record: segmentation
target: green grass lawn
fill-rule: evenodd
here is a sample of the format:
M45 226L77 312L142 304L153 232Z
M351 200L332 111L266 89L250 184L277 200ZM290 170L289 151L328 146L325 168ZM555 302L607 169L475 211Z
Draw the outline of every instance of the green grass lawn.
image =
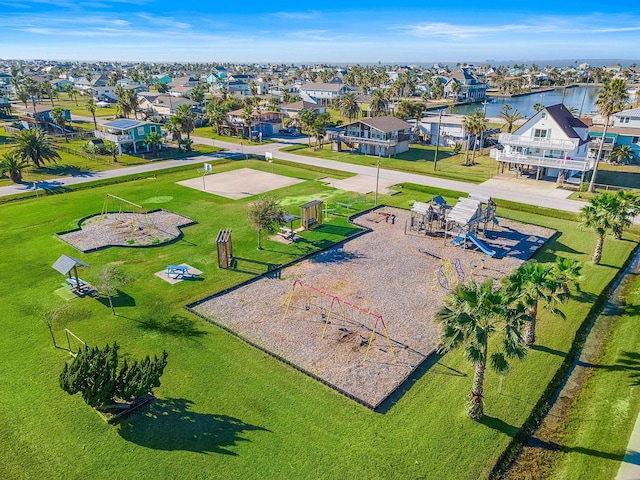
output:
M495 160L485 155L476 155L476 164L472 166L464 166L464 151L460 154L454 154L450 149L440 148L438 152L438 158L435 172L433 164L435 153L435 147L412 144L409 151L397 155L391 158L381 158L381 164L382 168L445 178L473 183L480 183L487 180L496 174L497 165ZM313 148L302 148L298 145L284 148L283 151L314 157L328 159L353 164L372 166L377 164L379 157L345 152L332 152L330 145L326 145L321 151Z
M640 384L639 380L640 358L638 351L640 340L640 331L637 327L640 281L637 274L630 277L624 294L617 299L623 304L616 314L599 316L585 348L590 350L606 344L603 354L589 370L590 374L569 416L566 429L561 442L568 450L556 453L560 457L554 470L554 478L570 479L599 478L605 479L614 478L619 468L640 407Z
M211 126L197 127L191 134L195 137L199 137L212 139L213 141L217 140L231 143L248 145L252 146L264 144L269 143L274 143L274 141L265 137L261 143L256 141L246 139L242 139L238 137L222 135L215 134L215 128Z
M257 274L267 264L282 264L345 237L325 231L305 233L305 241L290 245L264 240L264 250L256 250L256 233L248 225L246 207L251 198L233 201L176 185L176 181L197 176L196 169L167 173L152 178L0 205L0 261L4 332L0 339L0 419L0 460L4 478L96 478L116 475L134 478L241 478L245 479L336 478L402 479L411 478L468 479L483 478L529 412L569 348L573 334L601 289L613 276L635 245L627 234L624 240L607 239L601 266L588 264L596 238L578 229L574 221L503 209L498 214L554 228L560 232L536 254L540 261L553 261L558 254L586 261L582 291L564 308L570 313L566 321L541 315L538 348L529 352L527 360L515 363L498 392L499 378L488 372L485 395L487 417L479 424L464 417L464 398L470 388L472 370L459 352L434 359L379 412L373 412L185 311L183 305L252 277L246 273L217 269L215 238L219 228L232 228L234 255L250 260ZM70 397L58 387L58 375L69 354L53 347L41 312L68 303L69 311L53 328L59 344L64 344L64 327L95 346L118 340L123 356L133 358L168 350L169 360L154 405L116 426L108 426L78 395ZM74 228L81 217L100 212L107 192L152 209L161 207L192 217L198 224L184 229L184 238L172 244L148 249L112 248L84 255L58 239L53 233ZM79 273L84 280L94 281L102 265L117 263L134 279L117 298L117 316L112 316L108 307L92 297L67 301L55 293L65 281L50 265L64 252L92 265ZM275 164L276 173L306 179L303 183L273 192L293 214L307 200L320 197L331 203L348 199L354 194L326 187L316 180L326 174L284 164ZM202 281L170 285L152 275L169 264L184 262L203 271ZM434 192L405 185L396 196L381 196L381 202L406 207L411 200L429 200ZM247 166L270 172L271 166L258 160L216 163L215 172ZM333 217L336 226L347 226L343 217ZM433 272L428 272L418 281L430 281ZM265 298L264 302L283 302L276 298Z
M85 144L87 140L71 140L67 142L60 138L56 144L60 146L59 152L61 158L55 163L48 163L40 168L30 167L23 171L23 182L26 183L49 180L53 178L64 176L78 176L89 175L96 172L178 158L183 158L222 151L218 147L194 144L192 152L188 152L183 149L179 152L177 148L171 147L167 149L160 150L158 156L154 157L151 152L142 152L136 155L123 154L117 156L118 162L113 164L111 155L89 155L80 148ZM0 155L9 152L12 147L11 143L0 144ZM13 184L8 176L0 176L0 187Z

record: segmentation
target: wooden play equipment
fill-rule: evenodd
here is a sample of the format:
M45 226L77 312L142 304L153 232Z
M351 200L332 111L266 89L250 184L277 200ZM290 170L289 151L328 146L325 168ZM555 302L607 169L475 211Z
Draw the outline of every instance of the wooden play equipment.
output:
M301 206L301 211L302 227L306 230L308 230L322 224L323 216L323 202L320 200L314 200Z
M232 246L231 234L231 230L220 230L217 237L216 242L217 247L218 263L219 268L229 269L231 266L233 257Z
M321 317L324 321L324 325L321 338L325 338L327 328L330 323L333 314L340 317L343 325L354 324L356 323L348 319L346 311L349 309L362 313L374 320L372 329L362 323L357 326L372 330L367 343L367 348L363 360L364 363L367 359L379 325L381 325L386 340L395 362L397 361L394 349L386 325L382 316L356 305L333 294L306 283L301 280L296 279L293 283L288 293L284 303L285 309L283 320L286 319L296 295L296 288L301 292L305 301L304 311L311 311L313 307L320 311ZM329 306L325 308L312 304L311 290L324 298L330 300Z
M428 203L420 202L414 202L411 211L409 226L410 231L423 232L426 234L434 234L434 226L440 230L444 228L447 215L451 209L447 204L443 197L439 195L431 199Z
M149 215L144 207L117 196L110 194L106 194L102 210L100 217L100 221L104 220L109 214L115 214L115 221L113 226L114 230L122 229L130 229L132 235L138 230L153 229L157 231L157 227Z
M470 194L468 198L459 198L457 203L447 216L445 224L445 243L449 233L458 238L462 238L466 240L467 234L477 235L480 228L484 235L489 224L493 229L496 209L496 204L492 201L491 197L486 197Z

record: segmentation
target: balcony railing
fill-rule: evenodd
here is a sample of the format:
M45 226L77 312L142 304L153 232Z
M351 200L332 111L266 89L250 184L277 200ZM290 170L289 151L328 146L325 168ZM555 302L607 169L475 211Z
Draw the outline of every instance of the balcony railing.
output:
M594 150L598 150L602 141L600 140L592 140L589 144L589 149ZM605 142L602 147L603 151L612 151L615 146L615 144L613 143Z
M95 130L94 133L96 137L102 139L111 141L117 144L133 142L134 140L133 135L123 134L113 134L105 132L99 130Z
M497 151L496 160L500 162L549 168L557 168L566 170L589 171L593 169L594 159L588 158L581 160L534 156L510 153L506 153L503 151Z
M361 144L383 146L387 147L396 146L399 142L396 140L385 140L373 138L369 138L354 136L345 135L340 133L329 133L329 140L334 141L341 141L347 143L357 143Z
M549 150L565 150L569 151L578 148L580 140L578 139L573 140L565 139L541 138L524 137L524 136L506 133L501 133L498 140L500 144L507 146L520 146L544 149Z

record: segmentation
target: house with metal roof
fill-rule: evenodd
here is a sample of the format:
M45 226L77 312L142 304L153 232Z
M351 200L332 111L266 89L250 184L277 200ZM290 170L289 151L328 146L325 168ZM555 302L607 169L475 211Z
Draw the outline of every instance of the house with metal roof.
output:
M338 127L340 131L330 134L328 139L332 141L334 151L342 151L344 145L363 154L381 156L389 156L408 151L411 138L412 126L403 120L392 116L382 116L363 119Z
M299 93L303 100L325 106L330 105L333 100L347 93L350 89L346 84L336 83L308 82L299 87Z
M156 133L163 135L159 124L137 120L125 119L119 119L99 125L102 130L95 130L95 136L100 139L107 140L114 142L117 146L119 155L123 153L123 149L132 151L137 154L140 148L144 147L144 142L148 135L152 133ZM150 150L149 146L146 146L146 151Z
M569 110L562 104L545 107L512 133L501 133L498 140L504 149L493 149L491 153L501 165L504 171L505 166L523 169L533 169L536 173L536 179L547 177L561 181L565 179L576 178L584 179L584 173L593 169L594 160L588 157L588 151L590 139L587 126L579 119L573 116Z

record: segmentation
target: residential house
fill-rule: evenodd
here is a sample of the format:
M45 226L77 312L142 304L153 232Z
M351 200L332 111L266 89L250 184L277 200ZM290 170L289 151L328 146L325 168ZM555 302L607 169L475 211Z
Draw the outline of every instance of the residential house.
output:
M0 95L0 117L5 116L5 117L10 115L11 113L11 105L8 97Z
M574 117L562 103L546 107L538 112L521 126L513 133L500 133L498 142L503 146L503 150L493 149L491 153L501 165L503 170L505 165L519 169L535 169L537 179L546 176L560 181L569 180L576 180L583 181L584 173L593 169L594 161L587 156L590 139L587 126L580 120Z
M93 95L94 99L98 101L104 101L113 102L118 100L116 93L116 87L111 85L107 86L99 86L91 87L90 91Z
M314 103L301 100L296 102L281 105L281 110L284 115L288 118L297 118L302 110L313 110L320 114L326 113L326 107L318 105Z
M152 76L152 81L154 85L160 84L160 83L164 84L168 84L172 81L172 77L167 74L156 74Z
M18 119L23 128L27 129L34 128L40 128L55 133L62 133L61 127L55 124L51 116L51 111L55 108L50 105L41 104L35 106L35 109L30 105L23 113L18 115ZM64 108L64 115L67 121L71 122L70 110Z
M192 108L197 105L197 103L187 98L181 97L174 97L168 94L159 94L152 92L144 92L138 95L140 99L139 103L141 110L147 117L156 118L158 117L164 120L172 116L179 107L184 104L189 104Z
M333 151L342 151L342 143L362 154L381 156L389 156L408 151L411 138L412 126L408 123L393 116L384 116L382 117L374 117L360 120L338 127L340 131L329 135L329 139L333 142Z
M94 133L97 138L114 142L117 146L119 155L126 151L132 151L138 154L138 150L144 147L144 141L149 134L154 133L158 133L162 135L161 126L155 123L128 119L119 119L99 125L102 130L95 130ZM150 150L148 145L146 151Z
M449 115L442 112L442 114L428 114L418 121L409 121L410 124L415 125L416 131L420 138L430 145L436 145L436 141L440 146L453 147L458 143L463 145L466 140L466 132L462 125L463 116L459 115Z
M618 146L629 146L636 161L640 156L640 108L636 108L616 113L612 116L613 122L611 126L607 129L607 133L602 148L602 160L607 160L613 149ZM602 140L604 125L593 125L589 130L589 134L593 139L589 148L589 155L595 159Z
M73 80L75 86L81 93L85 93L90 89L94 89L97 87L103 87L107 86L110 78L106 75L102 75L92 75L90 80L84 77L81 77Z
M177 87L194 87L199 84L199 80L191 76L184 76L176 78L172 81L167 84L171 90Z
M175 86L170 89L169 94L170 95L174 97L189 97L195 88L192 86Z
M251 125L246 125L243 117L244 113L244 109L238 109L227 113L227 124L223 126L223 131L227 131L228 134L235 133L242 133L245 137L268 136L278 133L283 127L283 112L256 110L255 108L252 113L252 120Z
M300 96L301 96L303 100L325 106L329 105L337 98L347 93L350 89L346 84L332 83L327 83L307 82L299 87Z
M452 72L447 83L444 88L445 95L449 97L456 97L457 100L465 101L471 103L484 101L486 98L487 84L478 80L471 72L469 68L459 68ZM454 88L454 84L459 86ZM458 89L456 94L456 89Z

